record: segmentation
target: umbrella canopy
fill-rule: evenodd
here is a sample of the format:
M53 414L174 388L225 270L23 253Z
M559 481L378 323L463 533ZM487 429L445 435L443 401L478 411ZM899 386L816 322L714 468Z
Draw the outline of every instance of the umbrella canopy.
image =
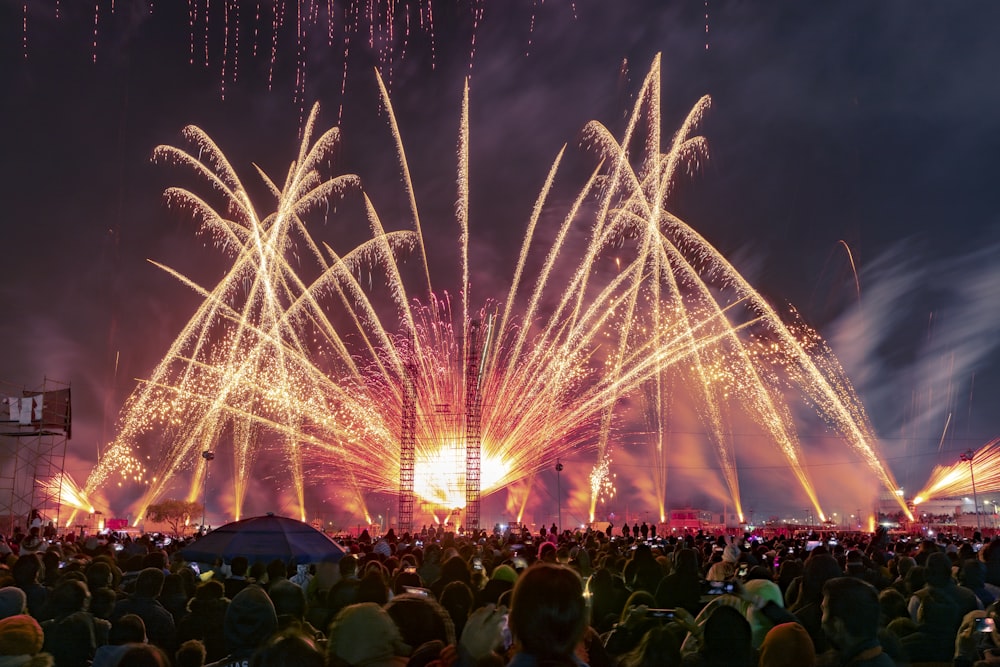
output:
M257 561L268 562L276 559L288 563L302 564L318 562L338 562L347 551L324 533L303 522L291 518L269 515L249 518L223 525L191 543L179 552L187 561L209 563L220 557L229 562L236 556L245 556L251 564Z

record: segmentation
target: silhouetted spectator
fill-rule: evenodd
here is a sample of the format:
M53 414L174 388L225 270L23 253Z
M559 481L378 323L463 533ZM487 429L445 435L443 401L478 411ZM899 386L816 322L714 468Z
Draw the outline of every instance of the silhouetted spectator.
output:
M194 639L183 641L176 652L174 662L175 667L204 667L206 660L206 649L204 644L199 640Z
M169 651L173 651L176 644L176 630L173 617L157 599L162 589L165 578L162 569L151 567L142 570L136 579L134 593L128 598L118 601L111 616L113 622L128 612L139 615L144 621L149 642Z
M43 620L47 618L44 613L48 590L38 582L41 568L41 562L37 555L32 553L19 555L11 570L15 585L25 593L29 613L38 620Z
M325 667L326 663L324 654L310 637L291 630L287 630L278 634L270 640L254 654L249 663L250 667Z
M323 639L325 635L306 621L305 616L306 603L304 589L287 579L279 579L268 590L268 594L274 605L277 618L279 631L293 630L315 641Z
M375 603L360 603L346 607L338 613L330 626L327 646L330 665L341 667L405 667L410 649L403 641L399 629L385 610Z
M230 566L231 575L224 580L225 596L231 600L242 590L247 587L250 583L247 577L249 566L249 562L247 558L243 556L237 556L232 559Z
M277 631L277 617L273 604L265 591L257 585L250 585L233 598L227 608L224 621L224 635L228 652L227 656L205 667L238 667L249 660L258 647L264 644Z
M91 667L115 667L130 644L146 643L147 639L144 624L141 618L134 614L125 614L113 623L108 635L108 643L99 647L95 653Z
M225 644L224 631L225 612L231 600L224 597L224 586L222 582L210 580L199 585L194 596L188 603L188 613L182 617L177 626L177 641L181 643L191 640L201 640L205 654L205 661L214 662L226 656L228 652Z
M834 665L851 665L855 667L894 667L894 661L885 651L878 637L880 609L877 590L871 585L859 579L845 576L828 580L824 585L823 614L823 628L833 648L823 654L818 662L821 666Z

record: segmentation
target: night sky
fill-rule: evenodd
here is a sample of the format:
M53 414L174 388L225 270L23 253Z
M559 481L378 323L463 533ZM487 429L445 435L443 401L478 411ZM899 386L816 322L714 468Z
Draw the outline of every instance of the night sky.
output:
M869 411L883 458L907 493L916 493L935 464L948 464L999 435L1000 191L1000 39L1000 5L994 2L768 2L496 0L434 2L434 32L414 27L407 39L378 32L375 50L357 32L351 35L345 96L342 22L335 23L334 47L326 45L326 20L309 34L304 100L295 95L296 52L290 18L279 37L270 91L270 26L261 27L259 53L252 55L254 3L243 2L238 61L223 63L222 2L212 3L206 65L204 23L191 38L187 3L145 2L101 2L95 51L93 3L47 0L29 3L26 31L22 1L0 0L0 70L3 74L0 192L4 203L4 261L1 381L35 389L46 377L72 383L75 421L66 468L82 485L102 446L114 438L116 416L137 378L146 377L198 304L198 297L146 259L166 264L208 285L222 276L227 260L187 217L162 205L162 190L185 181L182 170L149 161L156 144L181 144L180 129L194 123L210 134L247 181L253 163L280 177L294 157L303 110L319 101L321 129L342 123L341 170L359 174L386 220L402 219L406 204L372 69L379 66L390 84L440 285L448 286L454 253L455 148L463 78L471 71L472 235L476 285L503 287L543 177L562 144L569 144L569 171L588 164L579 142L582 125L596 118L618 133L655 53L662 52L663 127L667 138L701 95L714 99L700 131L709 141L709 159L680 182L673 209L712 243L774 304L790 304L828 340ZM787 473L750 450L740 450L744 504L764 515L801 515L806 504ZM621 454L615 514L653 509L640 481L642 452ZM835 482L858 466L854 453L804 432L803 446L816 454L813 477ZM678 474L676 503L707 504L703 485L722 485L715 470ZM591 459L584 453L563 472L564 487L589 472ZM352 234L332 217L328 232L313 235L341 244ZM830 510L846 511L853 498L835 498ZM474 7L481 10L472 51ZM554 494L554 474L539 495ZM573 520L585 520L585 509L571 508Z

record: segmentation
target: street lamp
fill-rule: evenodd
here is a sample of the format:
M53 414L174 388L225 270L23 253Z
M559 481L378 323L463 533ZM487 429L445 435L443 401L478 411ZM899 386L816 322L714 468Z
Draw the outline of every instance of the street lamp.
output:
M555 467L557 474L557 510L558 528L561 532L561 482L560 475L564 467L558 458Z
M970 469L970 477L973 495L974 509L977 521L977 530L981 531L980 517L978 511L978 503L976 495L976 490L973 469L973 463L974 453L972 449L969 449L960 455L960 461L968 461Z
M202 458L206 461L205 465L206 469L205 470L203 490L203 507L202 530L204 530L206 523L207 499L207 485L209 474L209 464L215 457L214 451L206 450L201 453Z

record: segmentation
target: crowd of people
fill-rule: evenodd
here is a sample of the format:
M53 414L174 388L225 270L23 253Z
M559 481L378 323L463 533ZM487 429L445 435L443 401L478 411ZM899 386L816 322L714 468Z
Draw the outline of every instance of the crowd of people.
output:
M6 542L0 558L0 667L321 667L647 667L772 667L934 665L969 667L1000 663L1000 635L995 622L1000 605L1000 540L890 538L886 533L758 538L752 535L617 536L592 530L559 533L552 529L458 535L438 530L372 539L365 534L344 544L347 554L316 563L252 562L245 556L194 565L181 558L184 541L165 542L148 535L70 541Z

